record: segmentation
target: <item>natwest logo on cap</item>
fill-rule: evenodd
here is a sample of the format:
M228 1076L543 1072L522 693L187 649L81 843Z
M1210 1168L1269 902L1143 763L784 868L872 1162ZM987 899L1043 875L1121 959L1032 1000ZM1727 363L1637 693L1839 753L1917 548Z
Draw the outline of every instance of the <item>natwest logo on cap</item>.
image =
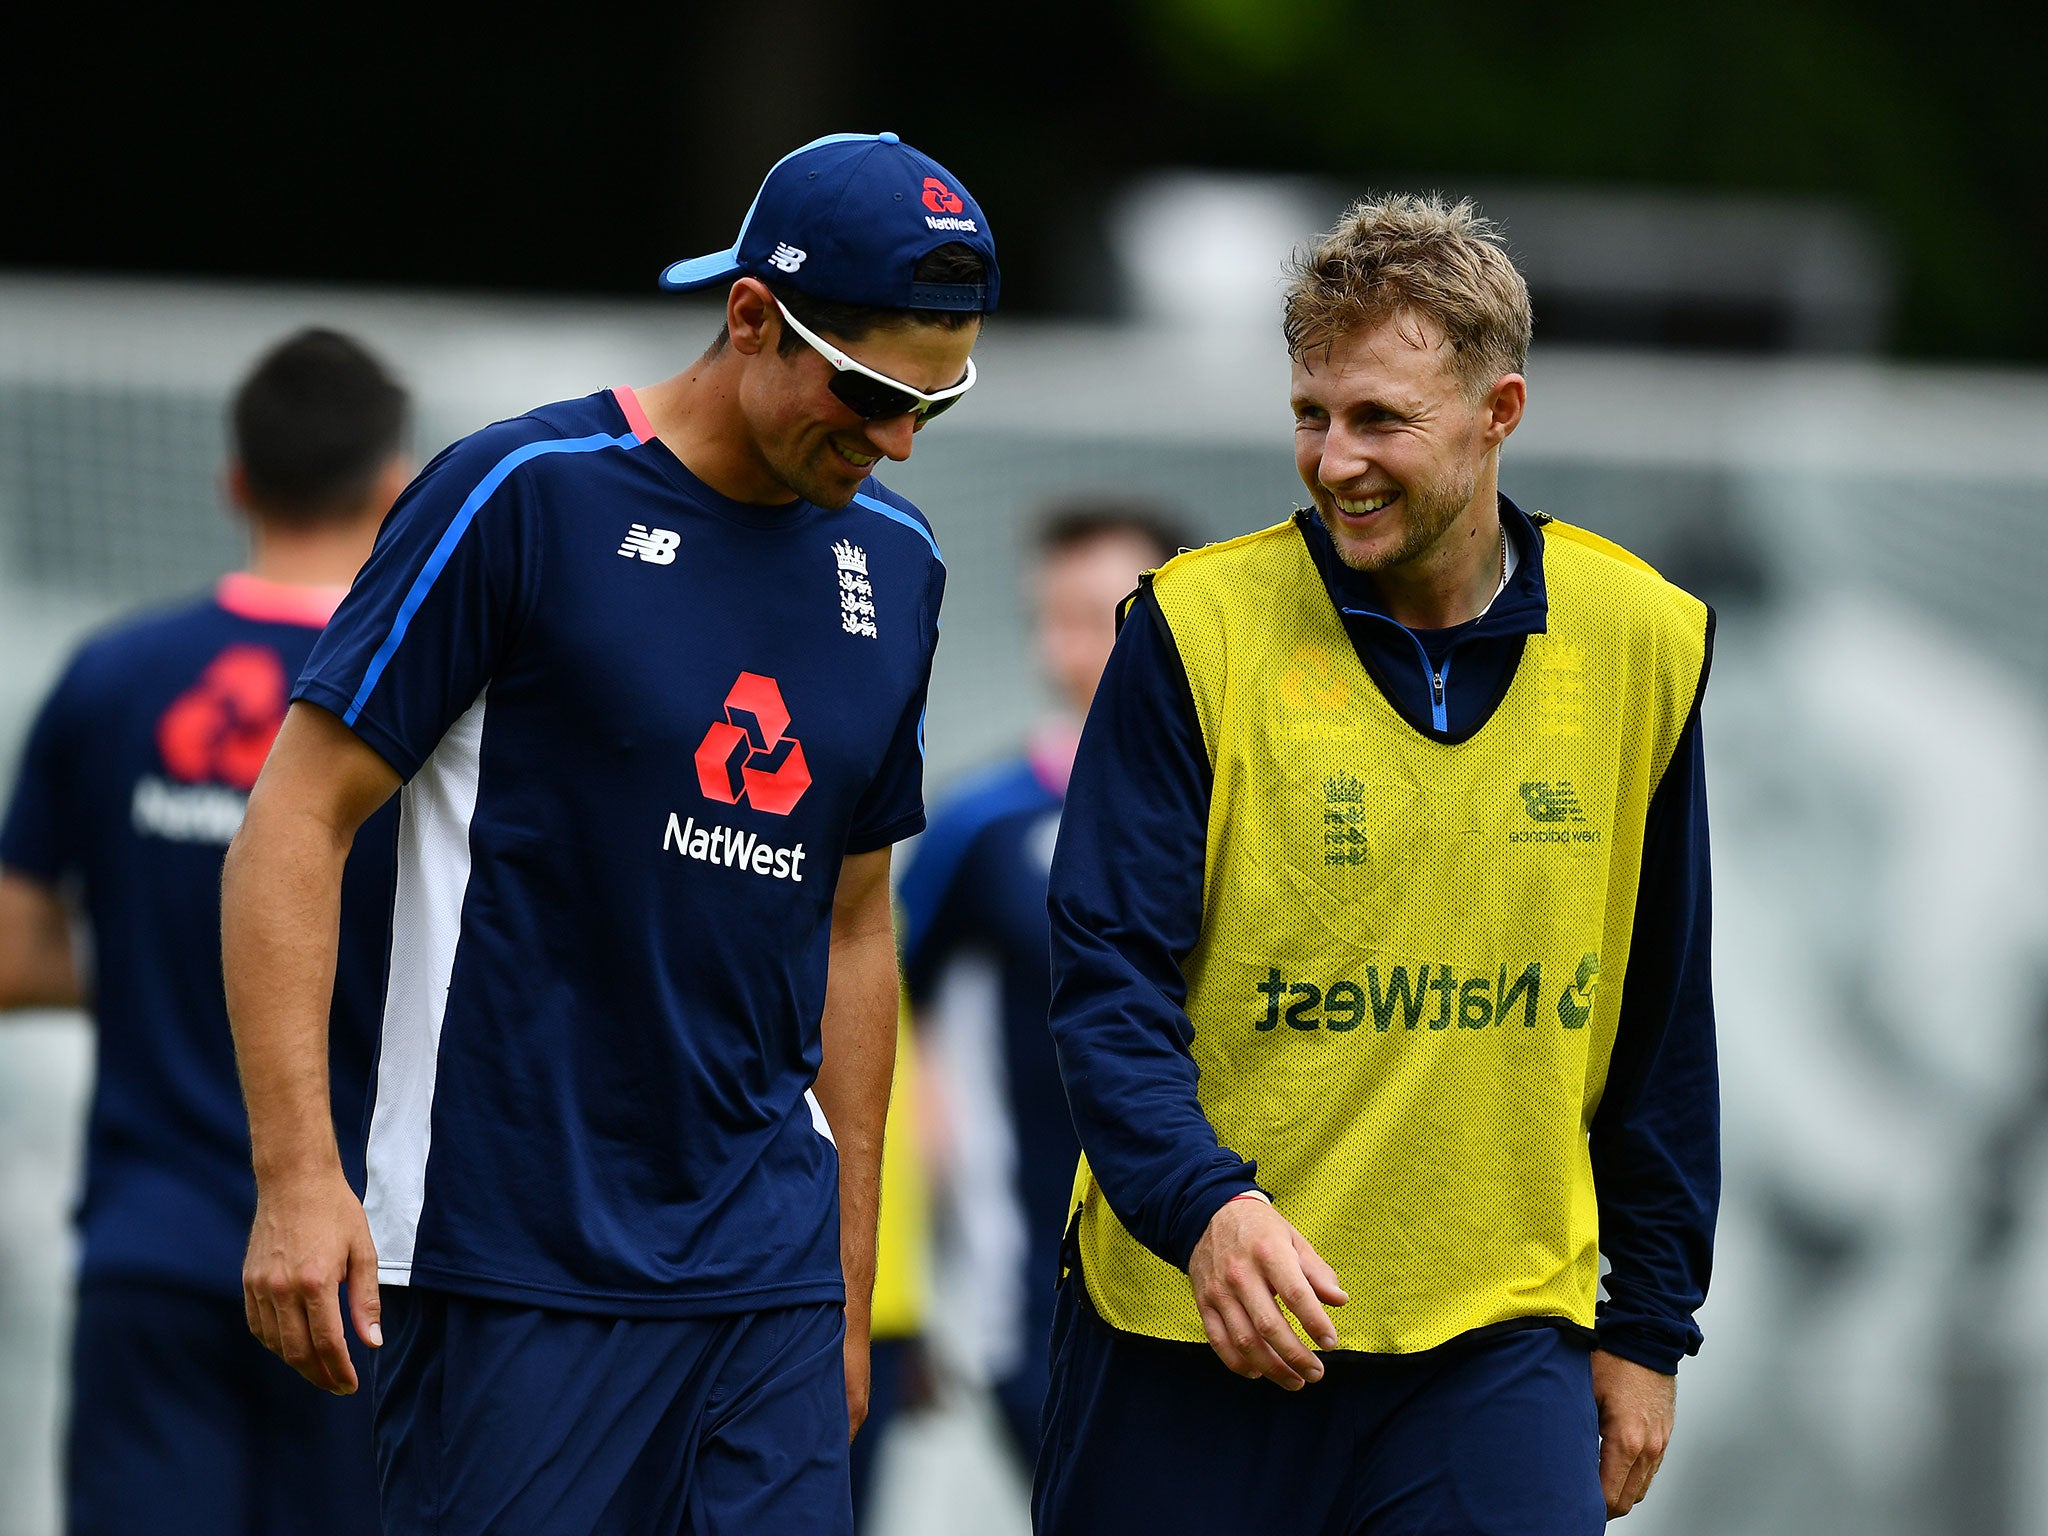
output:
M742 671L725 699L726 721L712 724L693 757L702 791L709 799L728 804L748 803L755 809L777 815L789 815L813 781L798 739L787 734L791 719L775 679Z
M926 176L923 182L923 204L934 213L959 214L964 208L963 200L936 177Z

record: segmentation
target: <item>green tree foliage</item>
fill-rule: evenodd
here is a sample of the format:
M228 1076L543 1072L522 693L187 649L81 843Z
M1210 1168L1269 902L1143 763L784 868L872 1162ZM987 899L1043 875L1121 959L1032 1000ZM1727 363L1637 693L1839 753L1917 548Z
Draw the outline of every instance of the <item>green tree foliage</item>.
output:
M2041 106L2037 46L2014 31L2025 11L1972 0L1927 8L1886 0L1726 0L1718 6L1656 6L1601 0L1566 6L1387 6L1344 0L1139 0L1141 33L1162 89L1177 97L1178 161L1319 172L1356 186L1522 180L1831 197L1862 211L1891 243L1903 284L1896 345L1909 354L2048 357L2048 294L2039 253L2048 234L2042 165L2048 161L2048 111Z

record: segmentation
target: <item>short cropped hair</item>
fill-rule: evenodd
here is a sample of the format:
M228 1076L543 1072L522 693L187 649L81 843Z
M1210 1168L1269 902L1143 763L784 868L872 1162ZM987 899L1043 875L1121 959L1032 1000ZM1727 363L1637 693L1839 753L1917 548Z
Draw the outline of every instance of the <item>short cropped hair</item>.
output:
M1501 376L1525 370L1533 319L1526 283L1507 253L1500 231L1468 199L1451 204L1435 193L1418 196L1392 193L1355 202L1336 226L1293 256L1289 266L1282 327L1290 356L1298 359L1347 335L1396 316L1424 319L1440 331L1450 350L1453 369L1470 397L1478 398Z
M1135 497L1096 495L1075 497L1053 503L1039 519L1035 541L1039 559L1058 556L1102 537L1131 536L1151 546L1160 565L1191 544L1190 536L1172 511L1157 503Z
M328 328L307 328L283 340L259 359L233 396L229 426L232 452L240 465L254 511L273 522L310 527L357 511L389 459L406 448L410 411L408 394L376 357L356 341Z

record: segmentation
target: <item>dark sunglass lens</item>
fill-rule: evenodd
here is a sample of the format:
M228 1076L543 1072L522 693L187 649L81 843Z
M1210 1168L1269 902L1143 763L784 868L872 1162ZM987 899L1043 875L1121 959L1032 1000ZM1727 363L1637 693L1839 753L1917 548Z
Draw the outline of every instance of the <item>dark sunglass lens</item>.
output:
M874 420L910 413L921 404L914 396L879 381L851 371L835 373L829 384L830 390L839 400L865 420Z
M920 421L927 422L947 411L962 397L957 395L941 400L921 408Z

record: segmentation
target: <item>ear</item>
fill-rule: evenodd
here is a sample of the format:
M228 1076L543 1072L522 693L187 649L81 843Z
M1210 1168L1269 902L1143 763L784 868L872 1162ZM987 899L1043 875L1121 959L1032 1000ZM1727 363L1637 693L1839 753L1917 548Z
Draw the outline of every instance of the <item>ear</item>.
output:
M230 459L222 470L221 482L223 493L231 506L245 517L255 515L255 509L252 504L246 470L239 459Z
M773 330L781 325L781 316L773 295L766 285L753 277L743 277L735 281L728 295L726 323L729 344L742 355L757 355L771 344Z
M376 519L380 523L414 476L411 457L404 453L397 453L388 458L380 469L371 489L369 500Z
M1492 386L1484 401L1487 417L1484 435L1488 447L1497 447L1515 430L1523 416L1526 405L1526 380L1521 374L1506 374Z

